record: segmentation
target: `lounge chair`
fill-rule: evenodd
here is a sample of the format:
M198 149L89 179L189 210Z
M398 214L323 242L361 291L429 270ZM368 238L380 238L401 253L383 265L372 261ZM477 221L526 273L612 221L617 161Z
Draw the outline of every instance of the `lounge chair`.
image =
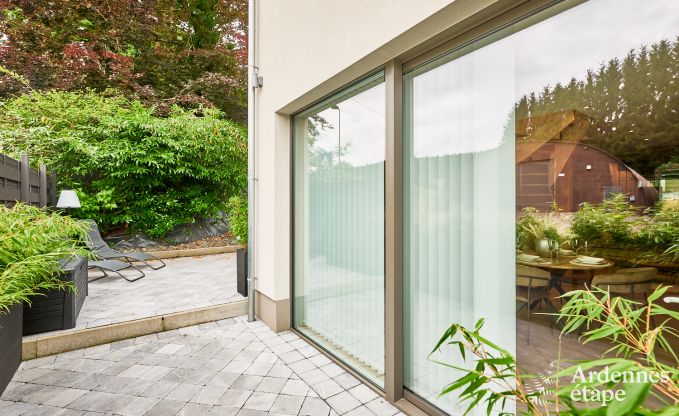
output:
M133 282L142 278L145 277L145 273L140 270L135 266L129 263L116 260L97 260L88 262L88 268L91 269L95 268L100 270L105 275L89 280L89 283L109 276L109 272L115 273L129 282ZM140 276L133 278L129 278L120 272L129 268L133 268L140 273Z
M87 245L97 256L105 260L125 259L130 265L134 262L142 262L153 270L157 270L167 265L160 259L150 254L139 251L124 253L110 248L101 236L95 221L91 220L84 220L89 224ZM150 261L155 261L160 262L160 266L155 267L148 262Z

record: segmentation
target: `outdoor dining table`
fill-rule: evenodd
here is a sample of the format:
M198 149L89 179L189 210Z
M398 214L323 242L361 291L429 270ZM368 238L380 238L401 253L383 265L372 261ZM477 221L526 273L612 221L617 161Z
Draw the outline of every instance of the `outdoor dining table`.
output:
M555 288L562 296L566 292L561 285L561 281L566 272L570 271L587 272L593 272L607 269L614 266L615 262L604 259L604 262L597 264L590 264L574 261L578 258L575 256L560 256L557 260L540 258L536 261L526 261L517 259L516 263L522 265L534 267L546 270L550 272L549 289ZM551 300L547 303L550 314L554 314L559 313Z
M604 262L599 264L588 264L575 261L578 257L574 256L562 256L557 260L549 260L541 258L537 261L522 261L517 259L517 264L525 265L542 269L549 271L551 275L550 282L550 288L556 288L562 296L566 291L561 287L561 280L567 271L577 271L592 272L606 269L612 267L615 263L612 261L604 259Z

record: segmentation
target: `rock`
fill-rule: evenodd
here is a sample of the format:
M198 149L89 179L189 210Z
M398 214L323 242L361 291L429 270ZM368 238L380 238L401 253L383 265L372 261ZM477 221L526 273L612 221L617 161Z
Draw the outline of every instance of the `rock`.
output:
M198 219L193 223L179 225L166 236L165 240L171 243L175 244L191 242L208 237L224 234L229 230L226 214L222 213L220 217L216 218Z
M206 238L222 235L227 233L229 229L226 214L222 213L218 218L201 218L197 219L192 223L178 225L162 239L154 239L143 233L138 233L120 238L115 238L107 239L111 245L121 249L136 249L178 244L189 243Z

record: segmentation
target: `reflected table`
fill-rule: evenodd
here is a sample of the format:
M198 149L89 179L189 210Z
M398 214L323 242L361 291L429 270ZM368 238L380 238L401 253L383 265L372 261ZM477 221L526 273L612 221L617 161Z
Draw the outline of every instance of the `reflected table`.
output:
M522 265L534 267L546 270L550 272L550 278L549 285L550 291L553 287L562 295L566 293L561 284L562 278L568 271L583 272L589 272L591 274L596 271L607 269L614 266L614 262L609 260L604 259L604 263L594 264L588 264L575 261L577 256L563 256L556 260L550 260L541 258L536 261L523 261L517 259L516 263ZM548 309L551 314L556 314L559 312L551 300L548 303ZM554 316L557 326L560 325Z

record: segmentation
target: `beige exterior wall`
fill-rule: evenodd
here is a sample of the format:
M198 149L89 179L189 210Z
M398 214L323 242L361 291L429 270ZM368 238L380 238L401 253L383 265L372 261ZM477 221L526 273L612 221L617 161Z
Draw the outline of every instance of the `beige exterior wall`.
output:
M267 298L267 307L258 308L258 316L274 329L280 330L290 324L284 317L289 315L291 247L290 240L290 130L289 115L347 83L393 59L411 58L422 45L435 46L477 20L486 20L501 10L522 1L474 0L257 0L256 35L256 63L264 84L256 93L256 166L255 289ZM279 304L277 309L269 301Z

